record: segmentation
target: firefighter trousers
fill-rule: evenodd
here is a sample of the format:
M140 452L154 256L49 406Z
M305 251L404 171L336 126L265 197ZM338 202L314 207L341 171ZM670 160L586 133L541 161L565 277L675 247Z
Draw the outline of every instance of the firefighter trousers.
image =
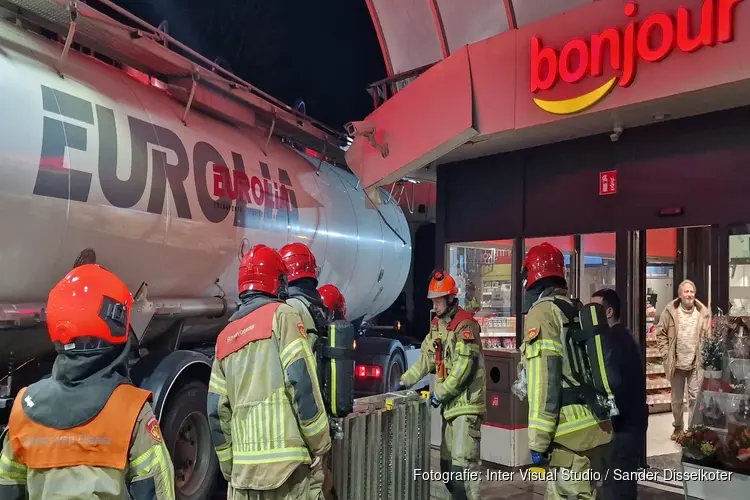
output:
M548 480L546 489L545 500L567 500L571 498L578 500L595 500L597 496L597 473L604 479L605 463L610 450L610 445L603 445L585 452L575 452L571 450L553 445L550 460L550 468L556 469L556 480Z
M442 423L442 440L440 454L441 473L449 473L446 486L450 493L453 500L480 500L480 481L471 479L467 472L478 472L480 463L481 419L478 415L460 415L449 421L444 419Z
M309 465L304 464L299 466L283 484L277 489L264 491L244 489L235 489L229 484L227 498L229 500L323 500L322 482L323 468L316 468L316 471L312 470ZM315 491L315 484L318 479L316 475L320 475L320 484Z

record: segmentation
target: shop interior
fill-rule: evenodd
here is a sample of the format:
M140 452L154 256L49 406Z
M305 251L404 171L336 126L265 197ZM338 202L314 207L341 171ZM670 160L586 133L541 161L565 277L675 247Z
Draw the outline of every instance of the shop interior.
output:
M514 240L504 240L451 244L446 247L447 270L457 279L460 291L459 299L462 306L473 308L482 329L484 349L516 349L523 328L516 321L516 304L520 299L520 292L514 289L523 256L530 247L545 241L557 246L565 255L566 275L571 293L586 303L597 289L616 287L616 233L601 233L543 238L523 239L523 255L514 255ZM645 367L647 378L647 401L650 413L646 447L647 463L653 468L679 468L682 447L670 439L672 432L671 389L656 342L654 328L664 308L678 296L678 285L684 278L696 282L696 298L711 308L712 291L711 276L711 228L665 228L640 231L645 237L645 262L640 261L640 273L634 273L628 263L626 276L638 274L644 279L642 306L629 308L645 318L634 321L623 312L622 322L646 330L639 335L634 332L637 342L645 342ZM721 285L728 287L729 315L750 316L750 227L730 231L727 245L722 247L728 254L729 277ZM690 426L692 417L687 414L687 400L685 404L685 425Z

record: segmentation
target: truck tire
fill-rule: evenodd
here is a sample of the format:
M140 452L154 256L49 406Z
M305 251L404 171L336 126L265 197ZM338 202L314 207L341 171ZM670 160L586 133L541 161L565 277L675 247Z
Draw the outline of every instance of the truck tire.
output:
M405 370L405 363L402 353L396 350L391 356L386 366L384 381L385 385L382 392L387 392L392 391L395 386L399 381Z
M176 498L182 500L193 500L209 498L217 484L219 477L218 460L213 447L206 411L207 385L199 381L190 381L178 389L167 403L160 427L175 468L175 488Z

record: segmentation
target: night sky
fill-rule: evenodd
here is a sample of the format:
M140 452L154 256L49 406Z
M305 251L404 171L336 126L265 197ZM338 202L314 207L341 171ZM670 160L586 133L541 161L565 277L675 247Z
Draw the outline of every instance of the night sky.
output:
M375 31L364 0L112 0L118 5L156 26L166 18L169 34L211 60L220 57L227 61L233 72L258 88L292 106L297 98L303 99L310 116L341 131L344 123L363 118L372 111L372 100L365 90L366 86L386 76L385 67Z

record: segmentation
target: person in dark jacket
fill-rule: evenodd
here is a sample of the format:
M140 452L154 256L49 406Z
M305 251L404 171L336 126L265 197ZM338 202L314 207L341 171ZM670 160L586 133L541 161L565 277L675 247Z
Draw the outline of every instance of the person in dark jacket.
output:
M648 423L648 409L646 401L646 379L642 353L630 330L620 323L621 305L619 297L615 291L607 288L594 292L591 301L605 306L610 330L603 340L607 345L605 350L613 354L607 360L608 372L612 371L615 376L609 378L614 397L620 414L612 419L614 433L610 459L608 461L610 471L604 485L604 499L637 499L637 483L635 479L625 480L619 473L633 473L641 467L644 454L645 436Z

